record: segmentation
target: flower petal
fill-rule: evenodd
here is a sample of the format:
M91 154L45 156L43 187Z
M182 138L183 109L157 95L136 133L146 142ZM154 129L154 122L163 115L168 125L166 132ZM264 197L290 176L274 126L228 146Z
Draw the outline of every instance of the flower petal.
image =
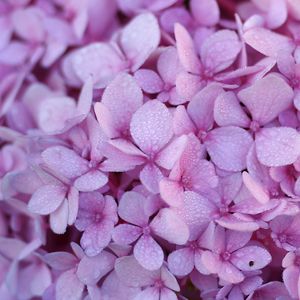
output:
M29 210L35 213L43 215L47 215L53 212L60 206L64 199L66 195L66 189L64 186L52 185L45 185L36 190L32 196L28 204L28 206Z
M232 126L222 127L212 130L208 135L204 143L211 158L214 163L220 168L227 171L240 171L246 168L246 157L249 150L253 142L251 136L248 132L241 128Z
M143 235L138 241L134 247L134 251L133 252L136 259L141 265L143 267L146 269L151 271L159 269L162 265L163 264L164 254L162 249L158 243L150 236Z
M256 139L256 149L258 160L264 165L271 167L275 167L287 165L294 163L300 155L300 135L295 129L287 127L282 127L280 128L264 128L257 134Z
M191 10L192 14L197 22L201 25L208 26L212 26L216 25L219 21L220 16L220 12L217 1L215 0L193 0L190 2Z
M174 275L179 276L185 276L191 273L194 267L194 255L192 251L187 248L183 248L172 252L168 257L168 266L170 270Z
M159 93L163 88L163 81L155 71L148 69L139 69L139 70L135 72L134 77L137 81L139 85L142 89L144 91L147 93L152 94Z
M112 235L112 239L117 243L123 245L128 245L132 243L137 240L142 233L142 231L140 227L129 224L120 224L114 228Z

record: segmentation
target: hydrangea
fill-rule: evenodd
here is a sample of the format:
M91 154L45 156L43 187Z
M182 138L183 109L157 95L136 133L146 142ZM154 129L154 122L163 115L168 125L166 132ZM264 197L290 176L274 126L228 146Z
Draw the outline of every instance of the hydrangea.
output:
M199 300L295 300L300 298L300 204L300 0L84 0L0 0L0 300Z

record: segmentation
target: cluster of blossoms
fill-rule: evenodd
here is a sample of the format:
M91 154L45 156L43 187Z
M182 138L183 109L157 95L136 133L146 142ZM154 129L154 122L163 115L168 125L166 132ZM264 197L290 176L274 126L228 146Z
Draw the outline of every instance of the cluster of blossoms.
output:
M300 0L134 0L1 0L0 5L0 300L7 300L226 300L300 300Z

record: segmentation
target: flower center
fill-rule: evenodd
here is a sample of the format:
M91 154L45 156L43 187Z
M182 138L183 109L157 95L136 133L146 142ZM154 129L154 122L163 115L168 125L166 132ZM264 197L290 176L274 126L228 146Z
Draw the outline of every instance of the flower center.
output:
M201 142L202 143L204 143L207 137L208 133L204 130L200 129L198 132L198 135L197 135L199 139Z
M251 120L250 126L250 130L253 132L257 132L259 130L260 126L260 125L257 121L253 120L252 122Z
M150 235L151 231L150 227L148 226L147 226L143 228L143 234L146 235Z
M226 251L222 254L222 258L224 261L228 261L230 259L231 253L227 251Z

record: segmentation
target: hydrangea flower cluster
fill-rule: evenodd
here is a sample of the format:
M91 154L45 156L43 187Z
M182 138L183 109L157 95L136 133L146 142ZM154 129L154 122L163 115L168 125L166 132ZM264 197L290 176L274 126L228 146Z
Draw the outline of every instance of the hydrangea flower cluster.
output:
M7 300L244 300L300 300L300 0L134 0L0 0L0 300Z

